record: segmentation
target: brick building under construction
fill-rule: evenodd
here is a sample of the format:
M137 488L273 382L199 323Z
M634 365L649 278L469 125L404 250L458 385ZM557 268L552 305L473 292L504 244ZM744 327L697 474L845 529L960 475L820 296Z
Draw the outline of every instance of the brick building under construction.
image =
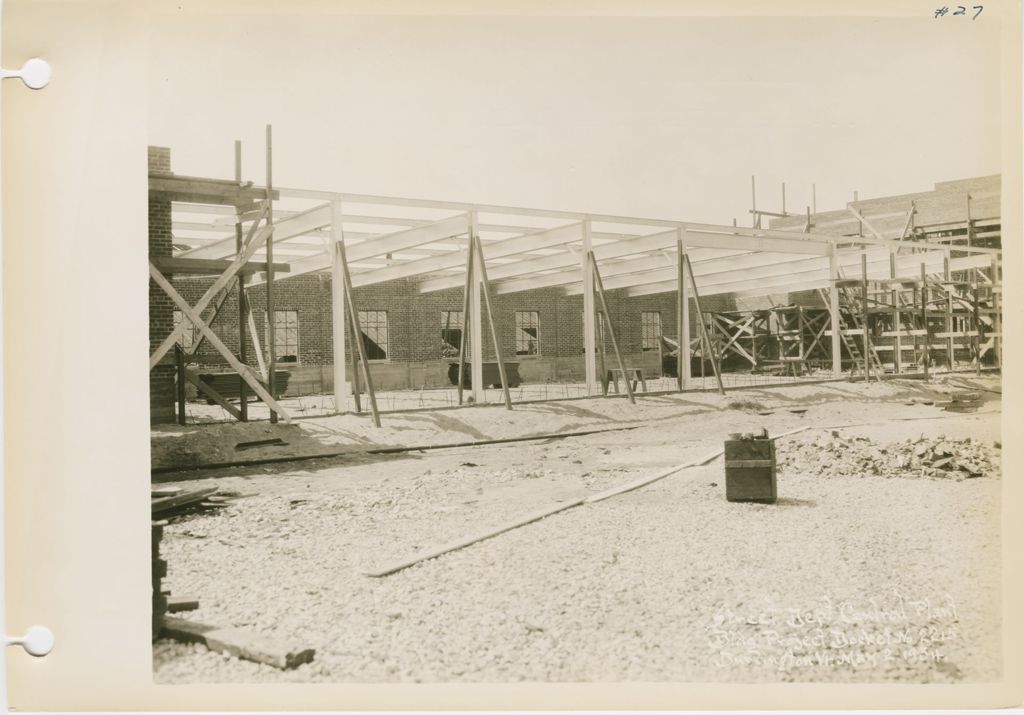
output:
M797 215L754 210L755 226L751 229L667 221L270 188L240 181L177 176L172 171L168 148L149 147L151 418L154 423L181 419L181 402L201 392L247 418L236 396L210 395L197 374L233 375L241 395L254 396L227 353L254 379L283 397L305 394L351 395L352 374L365 374L364 387L384 391L452 387L453 367L465 352L465 383L486 380L482 364L501 360L511 384L583 383L589 395L611 370L638 372L649 379L674 376L678 389L688 389L696 373L767 373L799 377L818 372L875 374L996 365L999 353L1000 178L996 176L939 183L932 191L852 202L841 210ZM350 294L337 285L343 269L332 246L347 245ZM338 314L355 311L363 347L353 352L349 321ZM188 316L180 300L194 308L220 346ZM476 244L485 265L478 270L467 249ZM468 277L485 291L471 302ZM677 369L680 341L685 347L682 371ZM267 322L268 286L274 321ZM764 215L772 216L769 230L759 227ZM245 252L236 274L223 278ZM160 283L172 286L179 302Z

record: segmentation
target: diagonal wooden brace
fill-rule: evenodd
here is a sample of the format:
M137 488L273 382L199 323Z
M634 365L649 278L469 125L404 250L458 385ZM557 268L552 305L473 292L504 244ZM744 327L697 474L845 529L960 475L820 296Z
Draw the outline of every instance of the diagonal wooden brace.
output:
M196 387L198 391L205 395L238 420L242 421L242 416L240 411L210 385L204 382L192 373L186 372L184 377L188 382Z
M290 418L276 401L263 386L254 374L250 367L241 363L202 319L193 307L188 304L154 265L150 262L150 276L159 285L178 307L206 337L209 342L228 362L263 401L272 409L278 413L283 421L290 422Z
M256 235L257 220L250 228L246 247L235 259L228 268L207 290L194 307L193 312L201 315L208 305L229 283L263 243L272 231L272 226L264 226ZM171 331L150 357L150 371L154 368L180 338L187 324L183 321ZM151 276L154 269L151 263Z
M215 303L214 308L207 322L211 324L215 322L223 306L231 292L231 288L229 287L219 294ZM205 340L205 336L201 335L185 351L187 356L195 356Z

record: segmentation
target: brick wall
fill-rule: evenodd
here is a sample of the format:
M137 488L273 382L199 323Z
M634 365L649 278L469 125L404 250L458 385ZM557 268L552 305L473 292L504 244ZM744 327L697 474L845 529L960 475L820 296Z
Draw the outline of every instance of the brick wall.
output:
M462 311L463 300L461 288L420 295L415 279L406 279L354 289L354 299L360 311L386 311L388 327L388 361L371 364L380 389L446 385L448 363L455 359L443 357L441 335L443 311ZM556 288L494 296L494 312L505 360L521 362L520 373L527 381L582 379L583 369L583 296L566 296ZM333 365L331 278L325 274L280 279L274 283L274 302L276 311L296 311L298 319L299 364L292 367L296 391L321 383L324 390L330 389L330 370L311 369ZM667 293L627 299L623 291L608 291L607 300L621 350L629 364L643 365L650 375L660 372L659 351L641 352L641 311L660 312L663 335L676 339L675 293ZM539 315L538 355L516 356L515 312L536 311ZM236 355L238 351L238 312L236 291L231 291L212 325L218 336ZM261 346L266 347L266 286L253 286L247 292ZM212 277L175 277L174 285L188 302L195 304L213 281ZM206 369L226 368L226 361L205 341L193 360ZM485 317L483 337L484 360L494 360L493 342ZM247 363L256 366L255 352L250 339L247 345ZM615 361L609 335L604 348L609 362ZM691 333L696 336L696 312L691 304ZM351 341L346 341L346 360L350 360Z
M379 390L446 385L448 363L455 359L442 355L442 311L463 311L462 289L420 295L414 278L354 289L354 299L360 311L386 311L389 337L387 361L373 362L370 367ZM494 313L505 360L520 362L520 375L528 382L583 380L583 296L566 296L556 287L520 293L494 296ZM298 363L287 366L293 375L288 394L332 390L333 362L331 276L320 274L280 279L273 284L275 311L296 311L298 320ZM663 335L677 340L674 292L627 299L624 291L609 291L606 298L620 348L628 365L641 365L650 376L660 373L660 351L641 351L641 312L660 312ZM151 421L166 422L174 420L174 363L172 350L151 373ZM170 201L149 198L149 256L172 256L171 211ZM175 306L151 280L149 298L151 351L172 331ZM239 354L239 309L234 286L211 325L218 336L235 355ZM516 356L515 312L536 311L539 315L538 354ZM266 286L254 286L247 291L261 348L266 348ZM169 276L185 300L194 305L216 278L212 277ZM227 362L206 341L189 361L206 370L227 369ZM149 147L149 172L170 172L170 149ZM712 296L702 301L706 310L732 310L737 306L731 296ZM494 360L495 354L485 315L483 341L484 360ZM255 367L258 363L251 338L246 339L246 361ZM615 361L609 335L604 350L609 368ZM691 300L691 336L697 336L696 311ZM346 361L350 359L352 341L346 341Z
M173 422L175 417L174 390L175 373L173 351L170 351L150 373L150 418L152 423ZM150 197L148 208L148 252L150 257L168 257L172 254L171 209L170 201ZM173 305L171 300L157 284L150 279L149 286L149 330L150 354L173 329ZM148 168L150 172L170 172L170 151L166 148L150 146L148 153Z

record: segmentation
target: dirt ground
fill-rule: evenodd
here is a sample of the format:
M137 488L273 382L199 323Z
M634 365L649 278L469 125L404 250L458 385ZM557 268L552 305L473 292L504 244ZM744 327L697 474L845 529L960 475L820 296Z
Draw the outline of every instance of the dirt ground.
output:
M934 382L833 383L639 398L638 403L599 399L523 405L511 413L498 406L387 415L382 430L353 415L299 421L302 450L351 451L332 459L165 475L248 495L220 512L184 518L166 528L162 555L170 562L166 584L176 596L195 596L202 606L188 617L220 626L237 626L317 650L313 662L285 672L162 639L154 645L155 680L162 683L280 681L590 681L594 680L952 682L985 680L999 675L999 472L988 468L983 475L885 477L872 470L837 474L806 455L825 427L876 453L898 443L938 442L986 450L998 464L1000 422L998 378L952 377ZM806 426L808 430L779 441L778 504L727 503L722 459L680 472L634 492L575 508L385 577L371 578L364 572L521 516L682 464L720 448L730 434L767 428L772 435ZM365 454L366 446L441 444L624 426L636 428L581 437L383 455ZM978 388L986 402L976 414L944 412L951 391ZM172 439L200 464L203 450L187 446L212 437L184 431ZM223 425L212 462L221 462L238 435Z

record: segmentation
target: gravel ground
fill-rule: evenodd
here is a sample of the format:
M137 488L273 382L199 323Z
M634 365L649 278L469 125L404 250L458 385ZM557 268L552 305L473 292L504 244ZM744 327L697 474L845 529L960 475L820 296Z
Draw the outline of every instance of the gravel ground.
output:
M948 436L990 443L999 439L998 394L986 392L987 404L976 414L946 414L937 404L952 386L876 383L792 387L712 395L649 398L634 408L621 401L596 400L521 408L514 413L483 407L458 413L422 413L404 435L393 423L378 435L340 417L318 427L336 438L417 444L465 438L466 429L493 437L544 429L578 429L628 421L638 429L566 440L435 451L385 459L349 459L311 466L237 470L196 482L250 494L219 513L183 519L165 530L164 555L170 563L167 584L177 596L197 596L203 605L191 618L224 626L240 626L317 649L315 662L284 672L162 639L153 646L156 682L590 681L594 680L951 682L983 680L999 676L999 481L994 474L961 480L825 474L809 460L785 461L786 450L802 450L821 433L807 432L780 443L779 504L762 505L726 503L722 461L690 469L637 491L574 509L377 580L362 571L558 503L629 481L706 454L733 432L860 424L841 431L876 446ZM998 382L984 379L971 381L998 390Z

